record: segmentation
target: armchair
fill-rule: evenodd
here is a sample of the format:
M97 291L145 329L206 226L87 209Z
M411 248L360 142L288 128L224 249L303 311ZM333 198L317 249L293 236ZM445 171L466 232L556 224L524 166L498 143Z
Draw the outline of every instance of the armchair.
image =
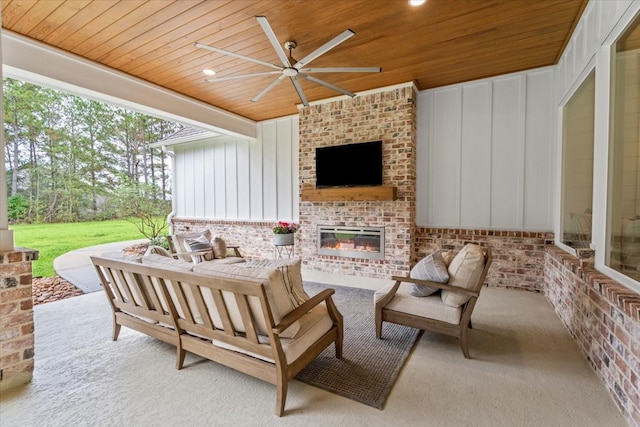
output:
M491 248L481 248L477 245L469 244L459 252L449 265L450 281L446 284L406 277L392 276L395 282L377 291L374 296L376 337L382 339L382 325L384 321L413 327L459 338L461 348L465 358L469 359L467 333L471 326L471 317L485 279L492 262ZM413 284L426 285L432 288L436 288L441 291L425 297L414 296L411 291ZM481 251L483 257L468 256L470 251Z

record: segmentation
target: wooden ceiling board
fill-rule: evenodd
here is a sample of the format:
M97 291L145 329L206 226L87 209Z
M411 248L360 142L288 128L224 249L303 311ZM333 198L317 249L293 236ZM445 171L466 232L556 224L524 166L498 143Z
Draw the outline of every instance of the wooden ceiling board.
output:
M212 83L204 82L203 68L213 68L219 77L269 71L268 67L195 47L194 43L199 42L279 65L279 58L256 20L255 15L266 16L280 44L291 39L299 43L292 56L299 60L350 27L357 34L313 61L309 67L382 66L382 73L319 73L312 76L354 92L414 81L420 90L555 64L588 0L429 0L422 7L412 8L403 0L352 0L334 1L264 0L248 1L226 0L26 0L4 0L2 4L2 24L4 28L251 119L262 120L296 113L300 100L289 79L285 79L256 103L250 100L278 76L273 75ZM309 101L338 96L338 92L302 79L300 83Z

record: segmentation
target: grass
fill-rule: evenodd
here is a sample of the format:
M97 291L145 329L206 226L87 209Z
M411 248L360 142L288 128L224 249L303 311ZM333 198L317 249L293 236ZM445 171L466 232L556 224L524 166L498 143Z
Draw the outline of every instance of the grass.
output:
M57 275L53 267L53 260L63 254L76 249L107 243L122 241L143 239L144 237L137 229L134 223L124 220L72 223L42 224L14 225L8 227L14 231L15 245L39 251L39 259L33 263L33 277L49 277Z

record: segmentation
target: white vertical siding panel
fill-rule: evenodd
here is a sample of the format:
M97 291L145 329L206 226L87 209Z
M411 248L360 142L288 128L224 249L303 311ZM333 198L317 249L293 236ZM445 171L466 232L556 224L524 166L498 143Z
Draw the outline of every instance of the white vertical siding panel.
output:
M238 207L237 218L242 219L248 219L251 217L250 202L251 195L250 188L250 157L249 146L250 142L246 140L237 139L237 180L238 184L237 189L237 205Z
M584 26L584 22L580 21L576 28L574 32L575 47L574 51L575 55L575 61L576 69L578 70L582 69L586 62L586 44Z
M429 164L429 196L430 218L434 226L445 226L451 224L458 224L460 219L460 152L461 122L461 88L453 88L434 92L434 101L437 106L432 112Z
M280 120L276 122L276 150L277 184L277 215L278 219L289 220L293 219L291 182L292 178L291 164L292 164L292 152L291 124L289 120Z
M262 125L258 125L258 139L249 143L250 188L250 218L254 220L259 220L263 218L263 169L262 150L263 146L262 142Z
M522 225L521 208L518 203L522 196L523 153L522 124L523 111L521 111L522 99L524 95L521 91L521 76L496 79L493 85L492 132L493 136L492 153L491 223L492 227L518 228Z
M172 195L175 199L174 207L177 215L182 215L187 216L186 207L186 196L187 184L185 180L185 170L186 156L185 151L179 148L175 150L175 154L173 160L174 169L173 178L174 176L173 188L178 190L174 190Z
M291 136L292 142L291 146L292 154L291 169L292 167L291 192L293 196L292 203L293 206L292 211L292 219L297 220L299 217L300 188L299 181L299 121L296 119L290 119L291 125Z
M574 49L575 49L574 42L573 38L568 44L566 49L565 62L565 72L564 76L565 80L564 85L566 87L570 87L575 77L575 72Z
M487 227L490 223L491 175L491 82L483 82L463 87L462 100L462 116L460 194L460 202L461 206L460 223L461 227Z
M189 150L185 159L186 166L188 165L183 176L183 180L186 187L184 208L188 216L193 216L195 212L194 205L195 194L193 168L192 167L194 155L193 154L193 150Z
M276 145L277 141L277 131L275 122L267 122L262 125L262 136L263 150L262 154L263 180L263 218L267 220L276 220L278 215L277 204L277 149Z
M418 94L416 107L417 111L417 126L416 169L416 221L418 226L427 226L431 223L429 221L428 208L429 204L428 197L429 169L428 165L429 153L429 133L430 125L429 114L432 109L433 101L432 92L423 91Z
M203 146L199 145L194 148L193 168L191 170L193 177L194 201L194 216L201 217L205 215L205 184L201 179L204 173L204 150Z
M551 201L550 196L552 191L553 175L552 152L553 122L552 95L553 73L550 69L542 72L528 74L526 81L526 107L525 111L526 127L525 139L524 212L524 228L531 230L552 230Z
M225 217L231 219L238 219L238 191L237 168L237 150L236 146L237 140L234 138L230 138L224 141L225 155L225 185L226 207L226 212Z
M203 156L204 160L204 172L202 185L205 187L204 200L205 203L204 208L204 217L215 217L215 173L214 169L215 165L214 160L214 154L213 147L205 143Z
M226 199L225 192L226 188L225 155L225 148L223 143L213 143L214 163L214 183L215 217L220 218L226 218Z

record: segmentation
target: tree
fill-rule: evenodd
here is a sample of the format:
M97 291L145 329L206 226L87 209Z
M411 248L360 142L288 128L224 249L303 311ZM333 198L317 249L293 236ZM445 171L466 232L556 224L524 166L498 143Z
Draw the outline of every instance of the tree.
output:
M162 200L158 197L159 188L146 184L133 184L122 186L118 191L116 202L119 211L124 218L135 224L138 229L142 234L153 242L157 241L168 229L168 225L165 219L171 208L170 203Z

